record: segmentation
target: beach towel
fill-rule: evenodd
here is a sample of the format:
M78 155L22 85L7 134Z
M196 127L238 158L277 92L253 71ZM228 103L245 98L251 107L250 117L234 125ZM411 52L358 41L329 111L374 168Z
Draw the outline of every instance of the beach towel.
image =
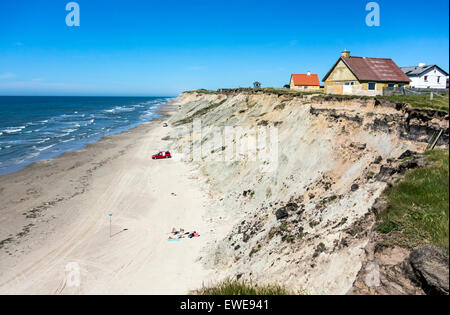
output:
M178 239L168 239L168 241L173 241L171 242L177 241L181 241L181 238L176 238Z

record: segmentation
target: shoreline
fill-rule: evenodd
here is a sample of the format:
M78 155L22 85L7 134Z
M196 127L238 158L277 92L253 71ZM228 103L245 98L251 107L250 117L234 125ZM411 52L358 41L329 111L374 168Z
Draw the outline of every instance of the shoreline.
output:
M204 247L211 238L208 234L209 227L205 220L208 202L207 193L202 187L203 181L197 169L185 163L173 160L161 161L152 161L150 156L170 143L161 139L169 134L171 127L164 128L161 123L168 119L176 109L172 102L161 107L158 111L161 117L114 135L110 135L81 149L66 152L55 158L34 163L19 171L0 176L0 196L2 200L0 207L0 293L9 294L171 294L185 294L200 287L210 274L198 261ZM167 237L172 227L200 231L201 237L197 239L184 239L180 242L168 242ZM79 269L81 280L80 286L70 286L66 269L73 265ZM112 230L113 238L109 237L109 213L113 213Z
M88 141L84 143L77 145L70 149L64 150L60 152L44 156L35 161L30 162L21 166L13 167L11 171L8 171L0 173L0 177L18 172L19 172L34 164L42 161L54 159L59 157L68 152L70 152L84 149L89 145L102 141L102 139L129 131L130 131L144 124L146 124L159 119L166 119L169 117L165 117L167 110L163 107L170 106L174 98L172 98L172 101L162 105L154 113L162 117L157 117L150 120L135 124L131 125L128 127L114 131L112 131L105 135L98 138L94 138L92 141Z

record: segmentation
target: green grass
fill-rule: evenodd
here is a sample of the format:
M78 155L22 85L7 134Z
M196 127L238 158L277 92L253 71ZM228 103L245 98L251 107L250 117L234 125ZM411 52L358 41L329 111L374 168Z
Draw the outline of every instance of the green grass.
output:
M449 240L449 150L434 150L426 153L427 158L433 163L429 166L409 171L402 180L385 191L388 201L387 208L378 216L377 231L386 234L392 232L391 242L397 245L414 248L428 244L433 244L448 251Z
M389 99L398 103L408 103L411 107L418 108L427 108L439 110L449 112L449 94L444 94L434 95L433 100L430 100L430 94L410 95L397 95L385 96L384 98Z
M211 94L220 94L232 92L232 93L237 92L243 92L241 93L249 92L254 93L263 92L268 94L287 95L299 96L304 95L318 94L322 94L324 90L308 91L295 90L276 88L269 87L265 88L244 88L228 89L224 89L220 92L216 91L201 89L183 92L186 93Z
M292 292L288 290L283 286L279 285L258 285L251 282L227 279L222 282L216 285L209 287L204 287L196 293L202 295L266 295L305 295L306 293L301 289L297 292Z

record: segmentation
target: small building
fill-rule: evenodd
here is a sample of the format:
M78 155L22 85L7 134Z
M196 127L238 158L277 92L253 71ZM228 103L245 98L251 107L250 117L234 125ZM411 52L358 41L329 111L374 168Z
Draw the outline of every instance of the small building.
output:
M290 89L296 90L309 91L320 90L320 83L319 78L317 74L312 74L309 72L305 74L293 74L291 75L290 84Z
M402 67L402 71L411 79L410 87L414 88L437 89L447 89L447 81L448 73L438 66L436 65L427 65L423 63L419 63L418 66Z
M333 94L364 95L368 96L383 95L383 87L409 87L410 80L400 68L395 63L392 59L384 58L378 58L358 57L350 56L350 51L345 50L330 70L323 79L325 83L324 88L324 93Z

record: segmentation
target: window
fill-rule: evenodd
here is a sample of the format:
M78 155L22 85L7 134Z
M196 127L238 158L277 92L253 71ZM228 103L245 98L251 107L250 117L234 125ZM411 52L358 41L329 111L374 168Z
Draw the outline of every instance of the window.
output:
M369 82L368 85L368 90L376 90L376 82Z
M440 83L440 76L438 76L437 79L437 83Z
M424 82L428 82L428 76L424 76Z
M394 88L395 86L395 84L393 83L389 83L388 86L390 88Z
M403 88L404 86L404 84L398 84L399 89L400 88Z

